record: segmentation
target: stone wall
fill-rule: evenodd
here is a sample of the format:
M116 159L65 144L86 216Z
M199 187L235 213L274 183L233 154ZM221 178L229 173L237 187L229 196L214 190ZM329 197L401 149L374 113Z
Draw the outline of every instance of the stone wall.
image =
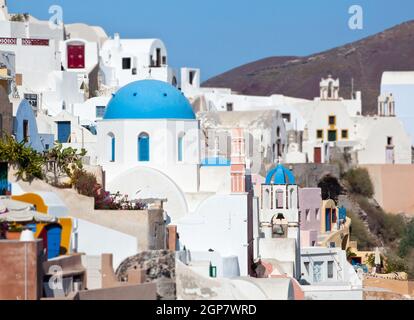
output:
M296 183L301 187L313 188L317 187L320 180L327 175L335 176L338 180L340 176L340 169L338 165L332 164L317 164L309 163L307 164L285 164L286 168L292 168L292 171L296 179Z
M157 297L161 300L176 300L175 269L175 252L163 250L157 251L146 251L124 260L115 272L119 282L128 282L128 271L132 269L141 269L145 271L146 279L146 283L155 283L157 287Z

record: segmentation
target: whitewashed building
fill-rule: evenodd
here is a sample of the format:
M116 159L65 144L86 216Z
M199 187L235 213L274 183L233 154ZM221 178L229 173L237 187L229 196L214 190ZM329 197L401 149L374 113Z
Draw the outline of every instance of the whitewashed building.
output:
M239 275L248 275L253 256L252 213L252 195L246 190L244 157L237 157L230 163L211 163L201 164L199 123L188 101L181 92L168 83L155 80L144 80L131 83L117 91L109 103L103 119L98 121L98 162L105 171L107 190L128 195L130 199L162 198L167 200L164 207L168 216L167 221L177 225L181 245L194 252L208 252L212 249L223 258L237 256L237 266L230 266L230 270L239 270ZM242 135L235 140L242 144ZM228 274L219 270L219 274Z
M100 60L103 77L103 84L110 87L122 87L134 81L149 79L164 81L177 87L177 79L173 70L168 65L168 57L167 50L163 42L158 39L121 39L119 34L115 34L114 38L106 40L103 44L100 53Z

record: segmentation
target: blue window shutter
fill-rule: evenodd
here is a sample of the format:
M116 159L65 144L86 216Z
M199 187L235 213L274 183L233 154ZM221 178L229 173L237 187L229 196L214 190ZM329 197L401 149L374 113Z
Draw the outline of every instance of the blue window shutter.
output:
M150 144L150 139L148 135L146 134L141 134L138 139L138 159L141 163L142 162L150 161L150 147L149 142Z
M179 137L178 140L178 160L179 162L183 161L183 137Z
M111 140L111 161L114 162L115 162L115 141L116 143L115 137L112 137Z

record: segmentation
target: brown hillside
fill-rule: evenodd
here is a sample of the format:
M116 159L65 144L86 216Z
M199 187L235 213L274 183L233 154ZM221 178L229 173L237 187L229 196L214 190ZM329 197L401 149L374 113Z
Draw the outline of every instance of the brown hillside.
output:
M262 95L281 94L301 98L312 99L319 95L319 83L321 78L329 74L340 78L341 84L341 96L349 99L351 92L351 81L353 77L355 90L362 91L363 105L363 113L372 115L377 109L377 100L380 90L381 76L384 71L405 71L414 70L414 20L399 25L380 33L355 42L320 53L305 57L271 57L241 66L206 81L202 86L209 87L228 87L239 93L250 95Z

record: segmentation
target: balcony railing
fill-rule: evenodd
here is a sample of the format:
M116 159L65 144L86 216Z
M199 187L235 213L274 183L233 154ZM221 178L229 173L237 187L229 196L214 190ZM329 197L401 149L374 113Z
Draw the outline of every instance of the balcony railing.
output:
M26 46L49 46L49 39L36 39L22 38L21 41L21 45ZM17 38L14 38L0 37L0 45L17 45Z
M22 41L22 45L27 46L49 46L49 39L31 39L23 38Z
M5 45L16 45L17 43L17 38L0 38L0 44Z

